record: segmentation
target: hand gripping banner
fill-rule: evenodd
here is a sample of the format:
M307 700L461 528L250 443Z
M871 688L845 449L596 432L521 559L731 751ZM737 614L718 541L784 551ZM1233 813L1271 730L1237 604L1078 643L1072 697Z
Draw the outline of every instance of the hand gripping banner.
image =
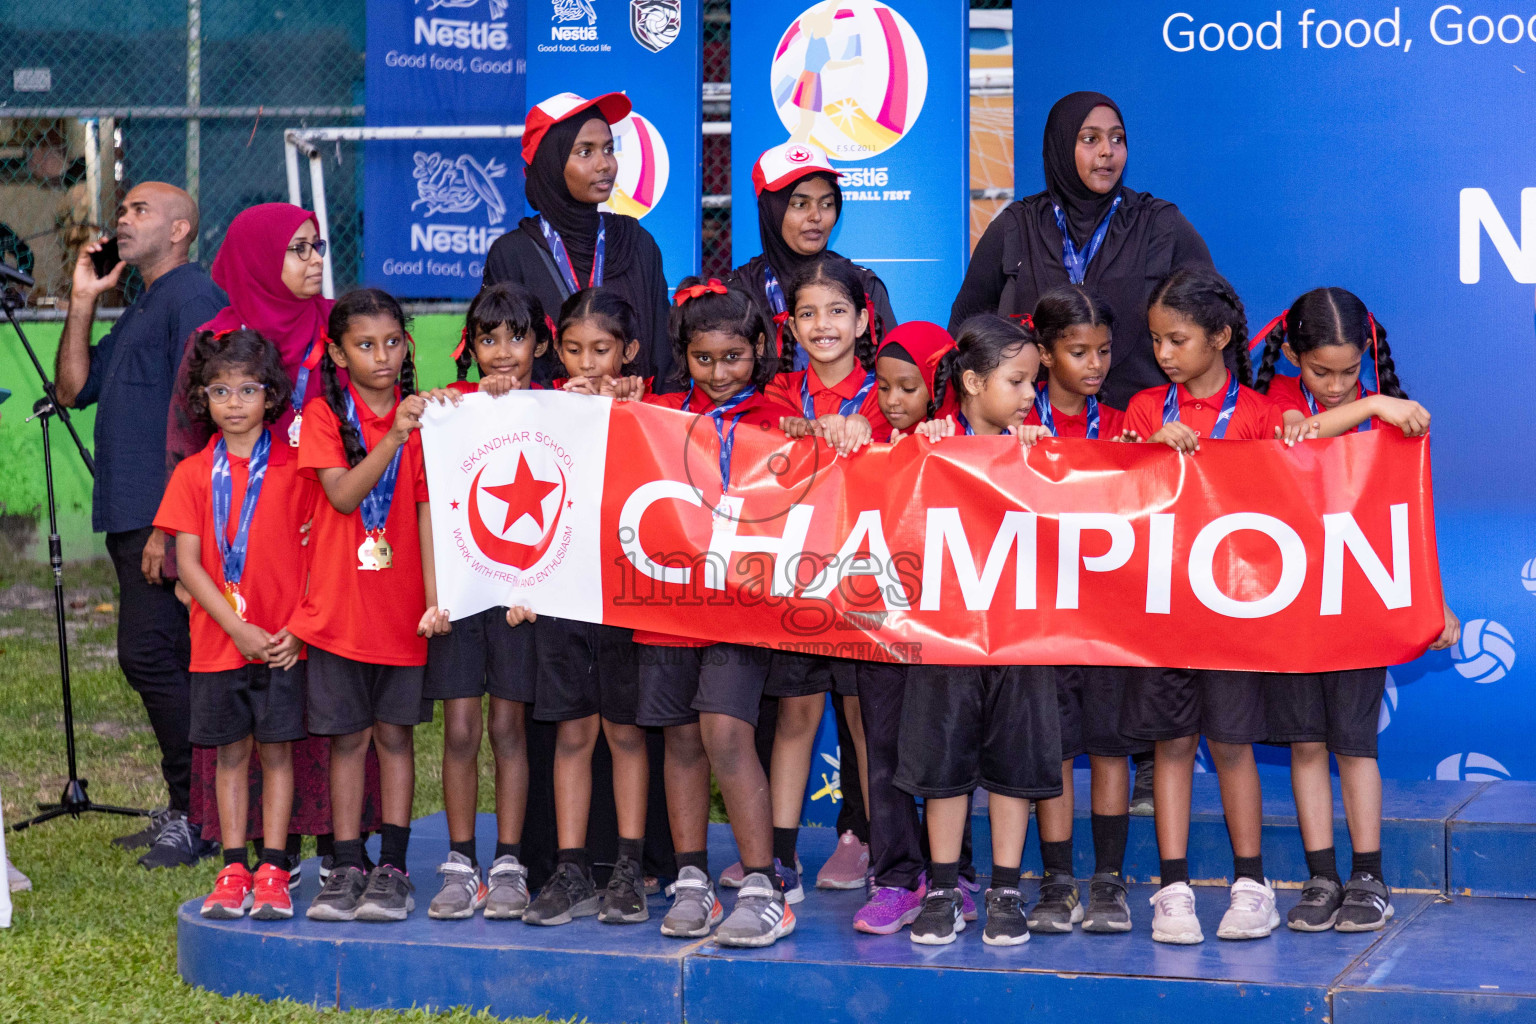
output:
M862 659L949 664L1097 664L1307 672L1398 664L1421 653L1443 626L1427 442L1384 429L1285 448L1277 442L1219 442L1184 457L1161 445L1047 440L1026 452L1010 437L909 438L839 459L821 442L741 423L728 464L731 480L722 495L721 433L711 417L558 392L519 392L499 398L470 394L458 408L432 406L423 421L440 605L458 619L496 605L520 604L544 614L702 638Z

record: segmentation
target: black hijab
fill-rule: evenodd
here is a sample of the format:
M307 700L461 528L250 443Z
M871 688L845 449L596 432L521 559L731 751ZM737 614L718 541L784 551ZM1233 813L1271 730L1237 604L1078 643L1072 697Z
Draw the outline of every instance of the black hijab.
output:
M784 287L797 275L804 266L816 259L819 254L805 255L796 252L783 238L782 228L792 195L797 185L813 177L827 181L832 187L835 214L840 221L843 202L842 193L836 177L824 171L815 171L800 177L787 186L775 191L765 189L758 197L758 214L760 237L764 256ZM826 246L822 251L831 251Z
M604 121L601 115L590 109L552 125L541 140L526 173L526 194L529 204L543 216L560 235L575 270L578 285L584 286L591 272L599 223L597 205L577 201L571 194L565 180L564 171L581 128L590 120ZM635 259L637 238L642 229L634 218L608 214L605 238L605 278L619 276L627 271Z
M1078 173L1075 160L1076 139L1083 123L1094 107L1103 106L1112 109L1123 124L1123 115L1112 99L1098 92L1082 91L1063 96L1050 110L1044 130L1043 147L1044 172L1049 196L1063 211L1073 243L1080 247L1085 244L1108 211L1123 187L1124 171L1115 188L1100 196L1084 183Z

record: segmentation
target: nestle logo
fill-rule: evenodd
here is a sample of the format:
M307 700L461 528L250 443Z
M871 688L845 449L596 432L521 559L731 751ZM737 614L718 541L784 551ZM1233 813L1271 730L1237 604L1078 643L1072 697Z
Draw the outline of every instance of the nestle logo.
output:
M414 39L416 44L421 44L462 49L487 50L505 50L510 48L506 22L473 22L465 20L415 17L414 22Z
M598 37L598 31L595 26L557 26L551 28L551 39L558 41L596 41Z
M504 232L494 228L436 224L413 224L410 229L411 250L441 253L485 255L492 243Z

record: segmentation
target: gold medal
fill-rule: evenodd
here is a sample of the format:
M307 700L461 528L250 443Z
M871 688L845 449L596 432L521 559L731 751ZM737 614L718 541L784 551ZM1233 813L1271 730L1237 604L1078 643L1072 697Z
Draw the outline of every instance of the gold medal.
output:
M375 552L376 542L372 534L365 536L364 540L358 549L359 570L378 570L380 566L376 558Z
M226 583L224 590L225 599L241 620L245 621L246 617L247 603L236 585Z
M392 548L381 532L376 540L373 553L377 564L377 568L382 570L392 568Z
M296 448L300 444L302 416L296 413L288 429L288 439L291 446Z

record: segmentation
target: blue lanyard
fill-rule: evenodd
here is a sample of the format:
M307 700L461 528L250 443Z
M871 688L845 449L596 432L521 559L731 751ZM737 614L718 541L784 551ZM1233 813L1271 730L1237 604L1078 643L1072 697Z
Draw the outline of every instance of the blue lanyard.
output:
M301 413L310 374L308 362L318 341L313 338L306 348L303 357L300 362L291 399L292 406L296 415Z
M384 530L391 509L403 448L403 444L395 453L379 480L361 502L359 507L365 528L370 533ZM350 387L345 393L347 417L358 434L359 440L366 453L367 447Z
M773 315L787 313L787 304L783 289L773 268L765 262L764 267L764 288ZM809 365L809 353L796 343L794 350L792 370L797 371L806 370Z
M847 416L857 412L876 383L876 377L874 371L868 371L863 384L855 395L841 402L838 411L838 415ZM817 419L809 387L812 370L806 369L802 380L801 401L804 418L810 420Z
M957 410L956 415L958 425L962 428L964 436L976 436L975 431L963 413Z
M1048 393L1048 384L1037 387L1034 405L1040 423L1055 437L1059 436L1055 425L1053 412ZM1099 435L1100 414L1096 396L1086 396L1086 414L1087 420L1086 439L1097 439Z
M556 229L541 215L539 219L542 232L568 289L574 294L581 289L576 277L574 267L562 238ZM599 214L599 227L595 242L593 261L587 287L601 286L604 282L606 220L604 214Z
M1235 410L1239 389L1239 383L1235 375L1229 373L1229 383L1214 427L1211 434L1211 439L1222 439ZM1178 384L1169 383L1164 403L1162 423L1179 422Z
M729 489L731 463L733 455L735 432L739 422L750 410L744 409L732 419L729 433L725 430L723 421L727 414L757 393L755 386L750 385L726 401L705 413L713 420L720 444L719 463L723 492ZM681 410L688 413L695 391L695 386L691 385Z
M1065 216L1060 207L1053 204L1056 222L1062 237L1062 261L1072 284L1080 284L1084 281L1088 266L1099 250L1105 238L1111 218L1123 199L1123 194L1116 198L1091 237L1085 249L1080 251L1074 244L1067 227Z
M235 538L232 544L227 538L233 488L232 473L225 440L221 435L214 449L211 485L215 536L226 584L235 587L241 582L247 555L250 529L268 465L271 446L270 429L264 429L253 450L248 463L248 482L241 509Z
M1319 414L1319 407L1312 393L1298 379L1298 385L1309 409L1311 415L1315 416ZM1363 432L1371 429L1371 420L1368 418L1356 427L1356 432ZM1359 393L1356 400L1364 398L1365 392L1363 385L1357 382Z

